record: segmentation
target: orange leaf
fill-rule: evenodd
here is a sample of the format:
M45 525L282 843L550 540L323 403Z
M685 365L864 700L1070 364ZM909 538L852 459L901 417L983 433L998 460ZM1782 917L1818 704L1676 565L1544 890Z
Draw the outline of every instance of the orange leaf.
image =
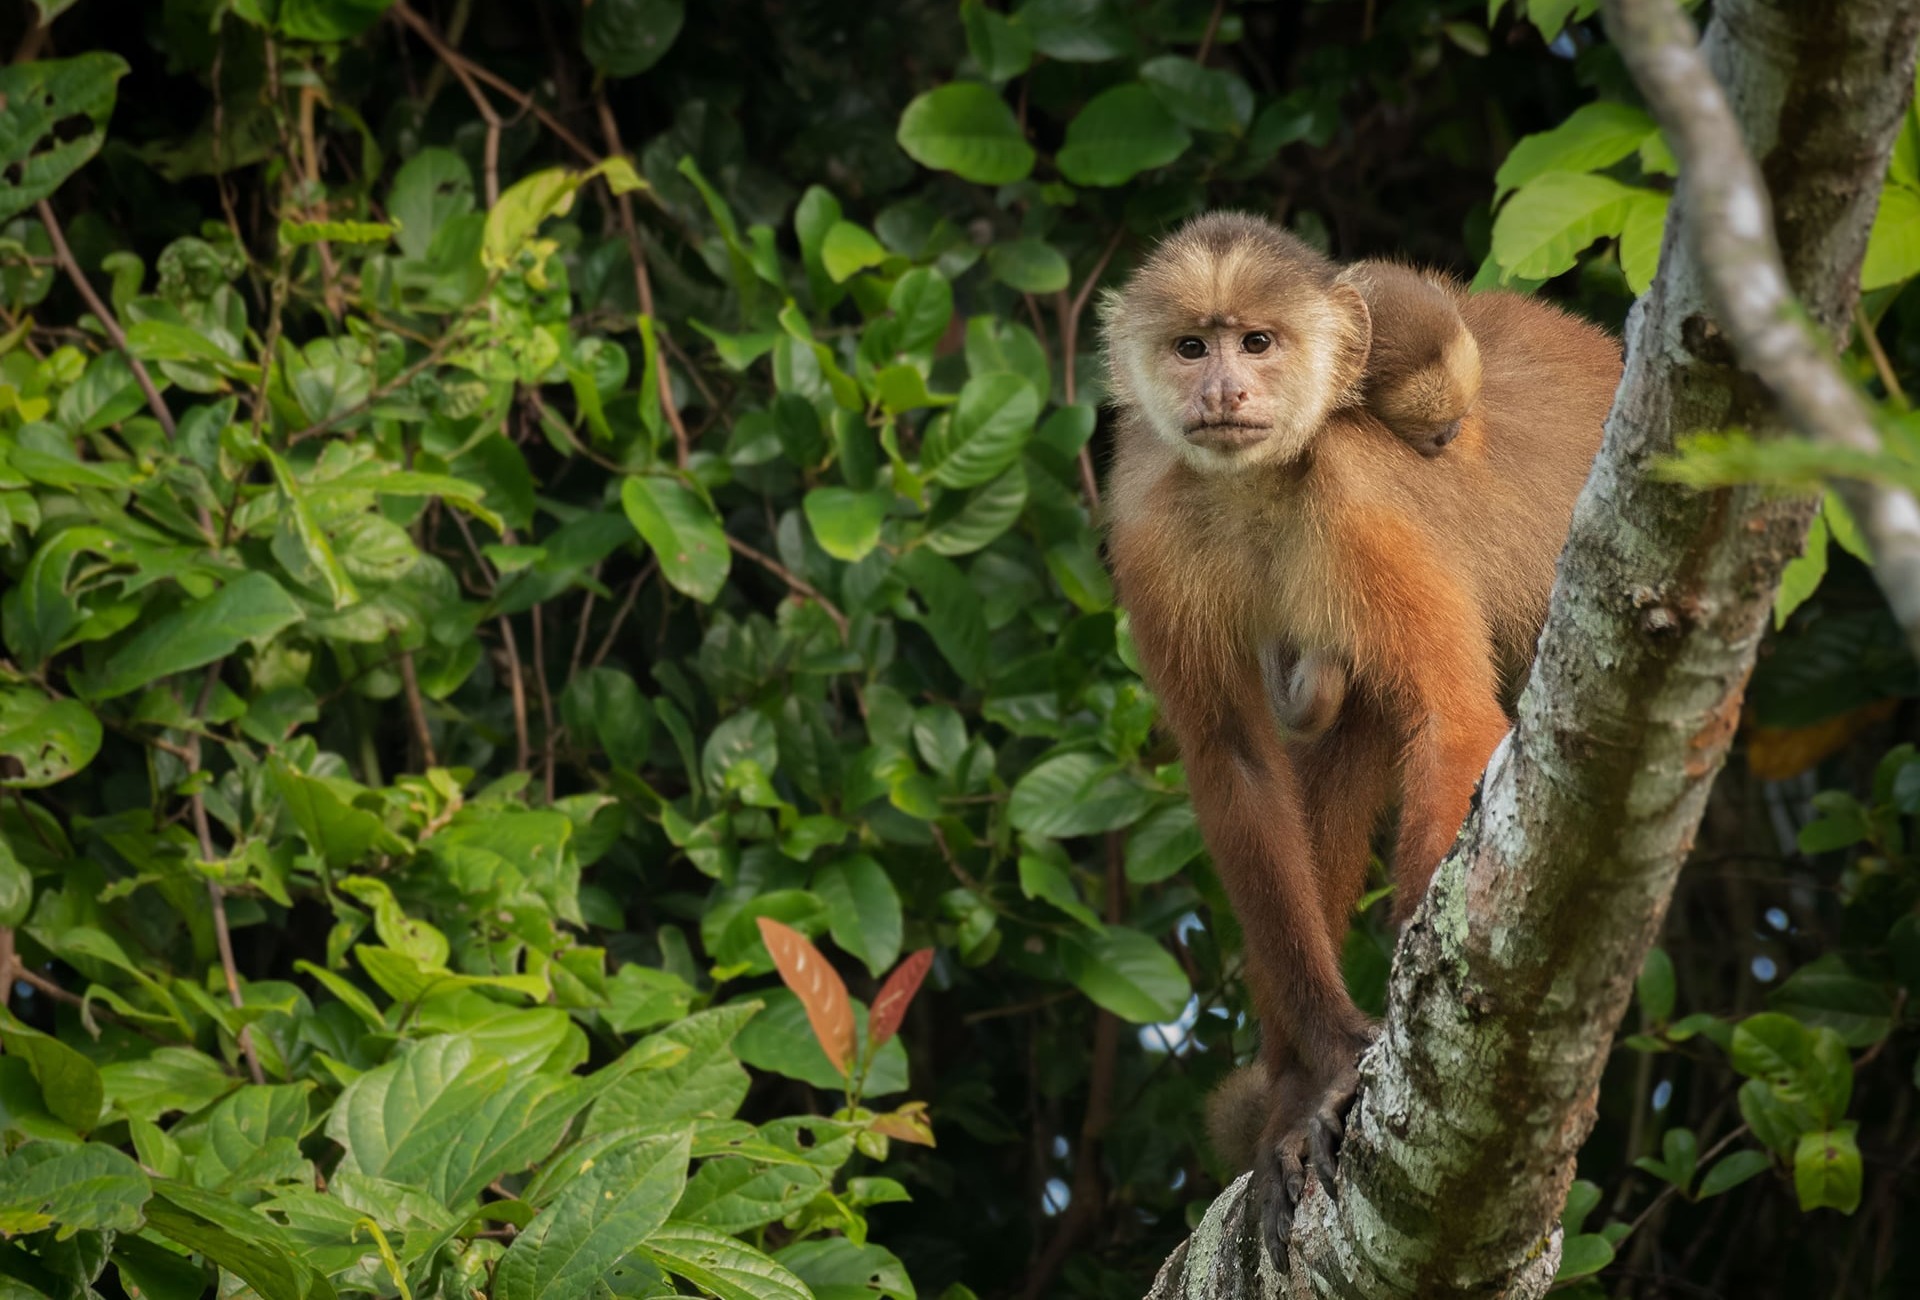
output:
M908 956L899 963L879 991L870 1007L868 1037L870 1045L876 1049L895 1035L932 962L933 949L922 949Z
M855 1023L850 1000L842 979L805 935L772 918L762 916L756 919L762 938L784 982L799 997L813 1031L830 1062L844 1076L849 1073L854 1054Z
M904 1104L894 1112L876 1116L869 1124L870 1130L893 1139L932 1147L936 1145L925 1102L914 1101Z

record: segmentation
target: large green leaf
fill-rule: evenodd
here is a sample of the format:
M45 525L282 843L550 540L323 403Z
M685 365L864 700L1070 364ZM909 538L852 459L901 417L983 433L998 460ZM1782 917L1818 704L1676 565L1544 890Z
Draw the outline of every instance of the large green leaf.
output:
M628 518L658 558L663 576L677 589L701 602L712 602L718 595L730 571L731 555L724 532L712 509L692 489L677 479L649 475L629 477L622 482L621 500Z
M1901 283L1920 273L1920 191L1901 184L1890 183L1883 189L1861 270L1861 290L1870 291Z
M824 487L811 490L803 500L803 510L816 539L827 553L837 559L857 563L878 544L882 526L892 502L892 494L884 491L859 492L842 487Z
M914 617L924 626L948 662L965 681L977 678L985 668L988 630L980 597L958 566L924 548L904 555L896 566L915 591L924 609Z
M1507 278L1544 280L1572 268L1580 252L1600 238L1621 234L1628 213L1640 191L1603 176L1555 170L1537 178L1516 192L1496 217L1492 237L1492 255Z
M608 1089L593 1105L583 1130L589 1136L638 1125L671 1126L691 1119L729 1119L746 1096L750 1080L728 1046L759 1008L759 1003L743 1003L698 1013L660 1031L650 1039L686 1048L686 1056L665 1068L630 1074Z
M1186 58L1167 54L1141 64L1140 78L1151 89L1164 108L1182 124L1190 128L1238 136L1244 133L1253 119L1254 97L1244 78L1232 72L1208 68Z
M634 76L651 69L673 44L684 22L684 0L596 0L583 11L580 47L597 69L610 77Z
M997 279L1022 293L1049 294L1065 289L1069 283L1070 268L1066 258L1045 240L1028 237L996 244L987 251L988 264Z
M1008 370L971 377L962 389L945 427L930 432L923 449L923 462L935 482L951 487L973 487L990 481L1014 464L1031 433L1040 408L1040 396L1022 376Z
M1547 173L1557 171L1576 173L1597 171L1623 159L1640 147L1658 129L1649 114L1639 108L1609 100L1582 105L1553 129L1524 137L1513 146L1496 174L1495 204L1510 192Z
M599 1283L629 1252L642 1246L665 1222L686 1185L692 1130L686 1127L670 1135L640 1138L602 1153L587 1170L575 1177L514 1241L495 1269L493 1300L567 1300L596 1293Z
M710 1292L721 1300L815 1300L804 1284L787 1269L745 1243L700 1225L674 1220L652 1234L641 1251L661 1267Z
M65 179L95 155L104 141L106 123L113 110L118 80L129 70L125 60L115 54L94 50L69 59L15 63L0 69L0 218L1 223L52 194ZM74 120L85 120L91 128L80 133L66 129Z
M0 1162L0 1234L16 1236L52 1226L61 1241L82 1230L130 1231L141 1226L141 1210L152 1189L139 1165L115 1148L99 1143L75 1144L41 1141L27 1143Z
M200 667L231 654L247 642L262 643L303 618L300 608L268 574L255 570L246 573L212 593L150 623L109 657L99 672L78 682L85 696L98 701L117 697L176 673Z
M812 889L828 907L829 929L838 947L860 960L877 979L897 960L903 937L903 915L899 896L884 867L866 854L858 854L830 863L815 873Z
M458 1209L498 1176L524 1168L557 1146L572 1116L585 1099L571 1078L522 1069L463 1035L439 1035L417 1042L402 1056L352 1081L328 1114L326 1132L348 1152L343 1168L422 1188L443 1205Z
M96 1066L79 1052L55 1038L23 1024L0 1009L0 1045L8 1056L26 1060L50 1113L79 1133L92 1129L99 1119L104 1095L103 1081Z
M1105 90L1091 100L1069 124L1057 161L1063 175L1076 184L1095 186L1119 186L1142 172L1167 165L1184 153L1192 141L1188 129L1168 111L1152 88L1140 82L1130 82Z
M1033 168L1036 154L1023 137L1013 112L994 90L980 83L960 81L918 95L902 114L897 135L900 146L910 157L930 168L951 171L965 179L988 185L1007 184L1025 178Z
M1107 925L1097 932L1076 931L1059 939L1060 955L1068 977L1097 1004L1132 1023L1164 1023L1179 1017L1192 991L1186 975L1172 955L1146 935L1128 926Z
M1027 771L1014 786L1008 812L1014 828L1033 834L1062 838L1119 829L1141 819L1153 806L1156 796L1107 759L1095 753L1076 752L1050 758Z
M91 710L77 700L52 700L35 688L25 686L17 688L0 688L0 788L27 789L50 786L84 769L98 753L102 738L101 725Z

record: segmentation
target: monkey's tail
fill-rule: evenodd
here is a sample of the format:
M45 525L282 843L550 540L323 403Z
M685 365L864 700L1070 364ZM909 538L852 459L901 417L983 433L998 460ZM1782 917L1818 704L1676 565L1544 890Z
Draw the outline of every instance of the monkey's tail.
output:
M1272 1106L1272 1085L1265 1067L1257 1062L1235 1070L1210 1094L1207 1105L1207 1125L1210 1142L1217 1158L1234 1174L1253 1167L1259 1138L1267 1122Z

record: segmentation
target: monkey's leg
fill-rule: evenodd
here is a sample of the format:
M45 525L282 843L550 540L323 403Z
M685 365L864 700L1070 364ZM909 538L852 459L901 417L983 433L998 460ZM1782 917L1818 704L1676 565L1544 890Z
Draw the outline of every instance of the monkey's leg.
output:
M1484 692L1463 698L1461 692L1437 701L1425 719L1417 724L1406 746L1402 766L1402 803L1394 863L1395 884L1394 921L1402 925L1417 907L1434 872L1456 838L1470 806L1473 791L1491 755L1510 728L1489 683Z
M1289 747L1299 775L1322 908L1321 924L1332 952L1340 953L1352 919L1352 909L1363 888L1371 853L1371 835L1389 795L1397 736L1374 701L1362 693L1350 697L1336 727L1312 742ZM1370 1025L1333 1060L1296 1061L1290 1072L1275 1079L1272 1110L1259 1150L1265 1179L1263 1224L1273 1259L1280 1260L1309 1166L1330 1194L1333 1189L1337 1153L1358 1084L1357 1061L1374 1036Z

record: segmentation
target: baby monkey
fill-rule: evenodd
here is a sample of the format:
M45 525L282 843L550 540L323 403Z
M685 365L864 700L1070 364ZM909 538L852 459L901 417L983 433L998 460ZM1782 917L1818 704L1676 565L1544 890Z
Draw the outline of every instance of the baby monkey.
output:
M1268 1252L1282 1261L1294 1209L1314 1175L1331 1190L1359 1058L1376 1031L1345 991L1339 954L1382 816L1394 806L1395 923L1410 917L1462 823L1481 772L1509 726L1501 697L1530 663L1576 498L1590 468L1621 371L1620 347L1607 333L1543 303L1507 292L1476 294L1388 263L1342 268L1262 219L1219 212L1195 219L1165 240L1101 306L1118 420L1109 492L1109 554L1144 672L1182 755L1199 827L1245 937L1246 980L1261 1023L1261 1061L1224 1110L1251 1120Z
M1480 350L1456 306L1455 295L1465 293L1456 282L1429 275L1397 262L1366 260L1350 264L1338 277L1358 290L1371 320L1371 341L1361 385L1365 409L1422 456L1436 457L1458 438L1481 389ZM1310 651L1291 657L1277 644L1264 647L1260 659L1262 678L1276 722L1288 736L1305 739L1320 735L1334 723L1349 685L1343 665L1324 654Z

